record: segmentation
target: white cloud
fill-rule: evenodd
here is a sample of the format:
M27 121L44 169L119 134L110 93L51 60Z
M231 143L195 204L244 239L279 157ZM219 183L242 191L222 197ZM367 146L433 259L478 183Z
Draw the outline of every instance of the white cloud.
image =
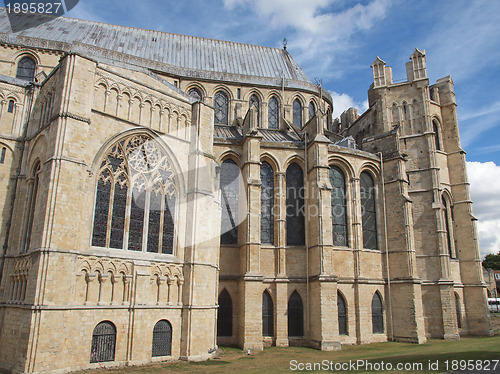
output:
M478 220L478 232L482 256L491 253L497 253L500 249L500 167L493 162L467 162L468 173L472 198L474 202L474 213Z
M368 108L368 99L363 102L359 102L355 101L352 97L344 93L340 94L333 91L330 91L333 101L334 110L333 115L334 118L340 118L340 115L346 110L352 107L357 109L360 115L365 112Z

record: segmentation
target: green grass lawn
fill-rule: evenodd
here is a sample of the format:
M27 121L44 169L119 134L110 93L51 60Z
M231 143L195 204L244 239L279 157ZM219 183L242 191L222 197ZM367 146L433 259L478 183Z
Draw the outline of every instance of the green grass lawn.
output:
M391 342L349 346L343 346L342 351L324 352L308 348L298 347L280 348L272 347L260 352L252 352L250 356L240 349L227 347L222 347L219 358L203 362L175 362L136 367L131 367L112 370L118 373L173 373L177 372L194 373L215 373L219 374L228 373L234 374L245 373L288 373L299 370L298 363L321 363L324 359L330 366L330 360L334 364L360 360L366 360L373 364L382 362L393 365L393 370L364 370L360 368L355 371L332 371L342 373L438 373L445 372L447 368L445 364L448 360L448 370L452 369L452 360L500 360L500 330L494 337L465 337L458 341L431 340L427 343L422 345ZM394 370L398 363L406 364L410 363L422 363L422 370ZM490 361L490 373L500 372L500 362L493 371L494 362ZM429 370L429 363L439 362L439 370ZM320 370L303 370L307 372L323 372ZM291 364L291 360L295 360L296 364Z

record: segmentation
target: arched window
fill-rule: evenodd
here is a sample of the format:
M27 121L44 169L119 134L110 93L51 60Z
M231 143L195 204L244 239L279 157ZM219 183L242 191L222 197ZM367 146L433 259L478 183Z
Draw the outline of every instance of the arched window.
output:
M440 136L439 127L438 123L434 120L432 122L433 126L433 130L435 135L435 144L436 150L442 150L441 145Z
M116 332L116 328L114 324L108 321L101 322L94 328L92 338L90 363L105 362L114 361L115 354Z
M446 237L446 244L448 252L451 258L456 258L456 254L454 253L453 242L452 237L453 239L453 227L452 225L453 221L453 217L452 212L446 200L443 195L442 199L444 222Z
M29 187L28 197L27 204L27 213L26 215L27 219L25 225L25 233L24 250L25 252L29 250L31 242L32 230L34 221L38 191L39 182L40 176L40 163L37 163L34 168L33 177L33 183Z
M372 312L372 328L374 334L380 333L384 333L384 321L383 314L382 299L379 293L377 291L373 296L371 308Z
M309 120L313 118L316 112L316 110L315 105L313 101L312 100L309 104L308 110L309 112Z
M346 302L343 296L340 292L337 292L337 301L338 315L338 319L339 335L348 335L347 322L347 311Z
M159 320L155 325L153 330L152 351L152 357L165 356L171 356L172 334L172 327L169 321L165 320Z
M335 131L334 130L332 127L332 109L329 107L327 110L327 129L331 131Z
M262 298L262 321L263 325L262 329L263 333L263 336L274 336L274 310L272 297L270 295L267 290L264 290Z
M101 163L98 175L92 242L92 246L169 254L173 254L174 240L174 218L177 190L172 166L169 158L153 139L147 135L136 135L113 144ZM128 233L128 241L123 241Z
M270 244L274 244L274 217L273 213L274 203L274 180L273 169L267 162L263 162L261 166L260 177L261 175L261 243Z
M3 164L5 161L6 151L6 147L2 147L0 157L0 164Z
M462 316L460 304L460 300L458 295L456 292L454 293L455 299L456 314L457 320L457 326L459 329L462 328Z
M407 121L409 117L409 112L408 114L409 109L408 108L408 104L405 102L403 102L403 120L406 121Z
M188 91L188 95L194 98L199 101L202 101L202 98L203 96L201 92L198 88L192 88Z
M392 114L392 124L394 127L399 125L399 109L397 105L397 103L393 103L391 112Z
M287 168L286 175L286 215L287 245L305 245L305 230L304 197L304 180L302 168L294 162Z
M217 324L217 336L232 336L232 300L230 295L225 288L219 296L218 301L219 307L218 311Z
M277 99L274 96L270 98L268 105L268 128L271 129L278 129L279 127L279 104Z
M302 105L299 99L295 99L293 103L293 123L300 128L302 127Z
M299 337L304 336L303 306L302 300L300 296L297 291L294 291L290 297L288 303L288 337Z
M14 100L9 100L8 105L8 107L7 112L9 113L13 113L14 111L15 104Z
M343 172L337 166L330 166L330 182L332 186L331 195L332 222L333 240L333 244L337 246L347 246L347 215L346 192L345 177Z
M223 91L218 91L214 97L214 123L221 125L228 125L229 102L227 94Z
M19 62L17 68L16 78L28 81L33 81L35 72L36 64L34 60L30 57L23 57Z
M221 244L234 244L238 242L238 214L239 192L239 169L235 162L229 159L223 162L221 167L220 178L221 202L222 209L221 218Z
M249 100L249 108L251 108L253 104L256 107L257 111L257 123L259 127L260 125L260 102L258 97L254 94L252 94Z
M360 179L361 198L362 214L363 247L367 249L378 249L376 217L375 185L372 177L366 172L362 172Z

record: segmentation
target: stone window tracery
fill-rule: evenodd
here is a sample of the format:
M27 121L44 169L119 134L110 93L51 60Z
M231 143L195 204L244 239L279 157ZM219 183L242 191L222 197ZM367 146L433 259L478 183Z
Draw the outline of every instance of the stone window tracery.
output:
M312 100L309 104L308 110L309 112L309 120L313 118L315 114L316 110L315 105L313 101Z
M268 106L268 128L271 129L278 129L279 127L279 104L277 99L273 96L269 101Z
M239 191L239 169L235 162L229 159L222 162L220 177L221 203L222 208L221 217L221 244L234 244L238 242L238 213Z
M345 177L343 172L337 166L330 166L330 182L332 186L331 195L332 222L333 242L334 246L348 246L347 233L348 235L347 226L347 213L346 190Z
M149 135L136 135L116 143L109 149L100 166L98 177L92 241L92 246L169 254L173 254L174 238L174 225L175 205L177 192L173 169L169 158Z
M299 99L295 99L293 103L293 123L300 128L302 127L302 105Z
M199 101L203 101L202 100L203 95L202 94L198 88L192 88L188 91L188 95L189 95Z
M22 57L17 66L16 78L23 80L29 81L33 81L35 73L36 63L31 57Z
M305 245L305 235L304 188L304 180L302 168L294 162L288 168L286 172L286 217L287 245Z
M218 91L214 97L214 123L221 125L228 125L229 102L227 94L223 91Z
M261 178L261 243L270 244L274 244L274 217L273 213L274 205L274 176L272 167L267 162L263 162L261 166L261 170L260 174Z
M361 199L362 215L363 247L367 249L378 249L377 227L376 218L375 184L369 173L363 171L360 178Z

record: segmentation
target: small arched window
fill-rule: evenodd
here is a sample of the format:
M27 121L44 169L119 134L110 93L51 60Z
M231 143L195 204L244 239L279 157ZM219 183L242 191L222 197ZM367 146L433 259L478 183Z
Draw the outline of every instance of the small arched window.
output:
M300 128L302 127L302 105L299 99L295 99L293 103L293 123Z
M232 306L232 300L230 295L226 289L224 289L219 296L218 301L219 307L218 311L217 324L217 336L232 336L232 313L233 315Z
M447 250L451 258L456 258L453 245L453 217L452 212L450 207L447 203L447 201L444 196L442 197L443 213L444 222L446 237L446 242Z
M273 302L272 298L267 290L264 290L262 298L262 330L263 336L274 336L274 309Z
M337 299L338 315L338 319L339 335L348 335L347 322L347 310L345 298L343 296L340 292L337 292Z
M330 182L332 186L331 195L332 222L333 240L333 244L336 246L347 246L347 213L346 192L345 177L343 172L337 166L330 166Z
M7 111L9 113L13 113L14 111L15 104L14 100L11 99L10 101L9 99Z
M409 112L408 105L406 102L403 102L403 119L404 121L408 120L409 116L408 110Z
M439 126L437 122L438 121L433 120L432 122L433 126L433 130L435 135L435 144L436 150L442 150L440 136Z
M274 244L274 217L273 213L274 207L274 176L272 167L267 162L263 162L261 166L260 177L261 175L261 243L270 244Z
M172 165L169 158L153 139L147 135L142 134L133 136L112 145L101 163L98 175L92 242L93 246L168 254L172 254L174 245L174 218L177 189ZM129 240L125 240L127 232Z
M462 316L460 303L460 299L457 293L456 292L454 293L455 299L456 314L457 320L457 326L459 329L462 328Z
M169 321L165 320L159 320L155 325L153 330L152 353L152 357L167 356L171 356L172 334L172 327Z
M227 94L223 91L218 91L214 97L214 123L221 125L228 125L229 102Z
M392 124L394 127L399 125L399 109L397 105L397 103L393 103L391 111L392 117Z
M270 98L268 106L268 128L271 129L278 129L279 127L279 104L277 99L274 96Z
M313 118L316 112L316 110L315 105L313 101L312 100L309 104L308 110L309 112L309 120Z
M260 125L260 102L258 97L254 94L252 94L249 100L249 108L252 108L250 107L255 106L257 111L257 123L259 127Z
M29 190L27 204L27 213L26 215L27 219L25 225L26 235L25 233L24 250L25 252L29 250L31 242L32 230L34 222L36 206L38 191L40 175L40 163L37 163L34 168L33 177L33 183L29 185Z
M294 162L287 168L286 175L286 215L287 245L289 246L305 244L305 225L304 202L304 178L302 168Z
M299 337L304 336L303 304L300 296L297 291L294 291L290 297L288 303L288 337Z
M105 362L114 361L115 354L116 334L116 328L114 324L108 321L103 321L96 326L93 331L91 349L90 363Z
M372 312L372 329L374 334L384 333L384 324L382 300L380 295L377 291L373 296L371 308Z
M28 81L33 81L35 72L36 64L34 60L30 57L23 57L19 62L17 68L16 78Z
M202 98L203 96L201 92L198 88L194 87L196 88L192 88L188 91L188 95L192 97L198 101L202 101Z
M378 249L376 214L375 187L373 179L368 172L362 172L360 179L361 198L362 214L363 247L367 249Z
M2 147L0 155L0 164L3 164L5 161L6 151L6 147Z
M222 208L221 219L221 244L234 244L238 242L238 214L239 192L239 168L233 160L227 159L222 163L220 175L221 204Z

